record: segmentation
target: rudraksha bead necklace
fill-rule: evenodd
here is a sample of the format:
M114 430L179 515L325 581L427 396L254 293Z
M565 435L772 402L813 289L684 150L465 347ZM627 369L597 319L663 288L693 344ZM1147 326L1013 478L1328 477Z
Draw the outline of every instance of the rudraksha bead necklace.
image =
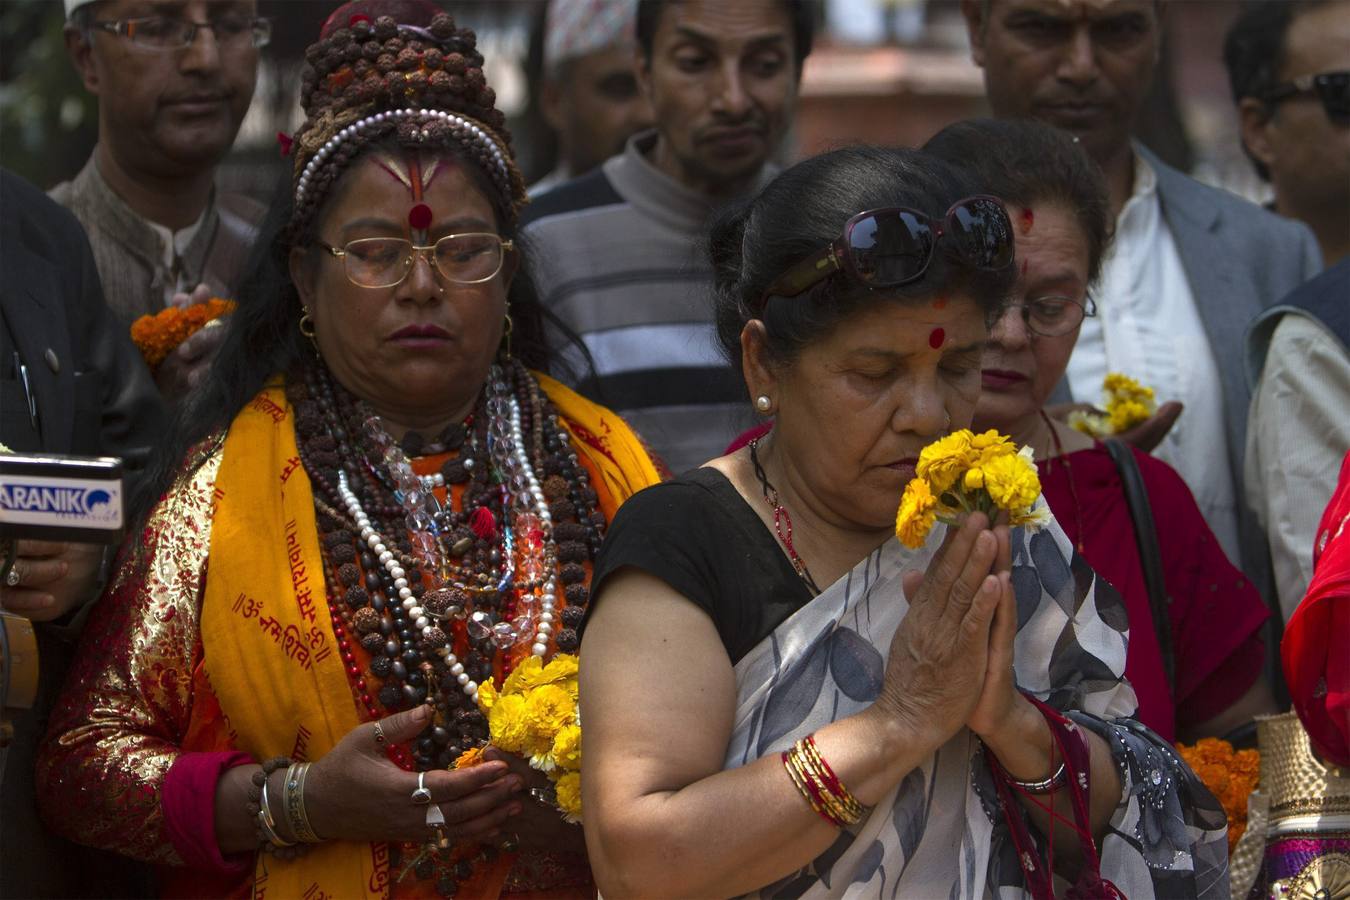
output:
M478 685L492 676L497 655L524 644L536 655L577 650L577 632L588 598L586 564L600 544L604 523L586 473L557 414L533 377L516 361L493 367L475 411L460 426L464 435L437 477L414 475L403 447L385 432L374 412L339 387L319 362L287 381L295 411L301 458L314 486L321 546L342 656L362 709L373 717L429 701L437 711L430 727L412 743L412 763L417 770L450 766L462 752L487 742L487 724L474 699ZM436 498L437 482L464 486L459 509ZM372 655L368 672L361 673L350 648L354 640Z

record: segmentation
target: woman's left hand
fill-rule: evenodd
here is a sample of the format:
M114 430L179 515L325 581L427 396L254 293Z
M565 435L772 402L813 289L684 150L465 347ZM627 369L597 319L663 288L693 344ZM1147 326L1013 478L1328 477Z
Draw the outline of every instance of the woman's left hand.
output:
M510 771L520 776L525 782L525 790L517 795L524 808L519 814L510 818L502 828L504 833L515 835L521 849L544 850L584 853L586 848L581 826L567 823L558 809L531 796L528 791L537 788L547 790L552 788L551 780L544 773L532 768L524 758L490 746L482 757L488 761L502 761L508 764Z
M1017 602L1009 575L1011 568L1011 550L1008 526L1000 523L995 530L998 540L998 555L994 568L1003 589L990 632L988 654L984 682L980 697L967 722L969 728L987 742L1005 730L1024 701L1017 689L1014 667L1014 645L1017 629Z

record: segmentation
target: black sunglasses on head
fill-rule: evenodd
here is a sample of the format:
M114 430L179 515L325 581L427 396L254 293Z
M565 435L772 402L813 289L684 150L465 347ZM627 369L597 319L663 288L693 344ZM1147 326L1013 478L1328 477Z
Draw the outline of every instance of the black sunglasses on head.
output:
M1261 96L1268 103L1277 103L1295 96L1313 94L1318 97L1328 118L1334 123L1340 125L1350 124L1350 71L1334 71L1305 76L1274 86Z
M1014 256L1014 239L1009 217L1001 201L991 196L978 195L956 202L938 222L918 210L901 207L874 209L857 214L846 223L841 237L787 270L768 287L761 299L761 309L772 295L787 298L799 295L841 269L869 288L895 287L920 279L930 266L939 238L953 241L956 254L969 264L979 269L998 270L1012 263Z

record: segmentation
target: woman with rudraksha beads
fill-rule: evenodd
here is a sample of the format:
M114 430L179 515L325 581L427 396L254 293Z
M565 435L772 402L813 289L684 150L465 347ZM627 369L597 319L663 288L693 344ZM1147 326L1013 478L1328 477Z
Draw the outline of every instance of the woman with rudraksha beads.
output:
M500 680L524 659L575 651L593 554L619 502L660 477L652 460L623 421L541 374L551 360L514 227L525 190L472 34L424 0L358 0L336 10L307 54L302 96L307 121L282 147L294 155L294 177L257 249L252 282L240 295L218 361L166 452L161 497L123 552L118 572L93 616L39 767L39 794L48 821L71 838L159 864L166 895L357 897L584 895L594 891L581 834L549 801L546 779L519 758L489 748L478 766L455 768L461 756L484 747L489 730L476 702L479 685Z

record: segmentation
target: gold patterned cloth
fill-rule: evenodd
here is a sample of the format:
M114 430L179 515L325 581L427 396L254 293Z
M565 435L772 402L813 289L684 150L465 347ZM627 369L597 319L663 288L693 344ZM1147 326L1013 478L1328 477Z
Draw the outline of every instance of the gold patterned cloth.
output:
M1318 760L1296 713L1258 717L1258 738L1261 755L1260 785L1249 800L1248 828L1234 851L1230 866L1230 882L1234 898L1256 898L1315 900L1350 900L1350 774Z
M164 892L175 895L240 895L268 890L285 897L411 896L428 887L411 879L394 885L386 845L324 844L292 864L258 854L253 879L183 869L186 861L164 812L164 786L173 765L193 753L243 752L256 760L275 755L317 759L362 719L336 647L314 520L312 488L297 455L291 410L279 385L271 385L239 414L226 437L215 440L158 505L141 533L125 545L118 575L95 610L38 767L39 800L52 827L76 840L177 869L165 872ZM626 497L659 479L655 466L622 420L543 376L537 376L570 433L608 520ZM485 894L532 887L528 873L558 873L560 863L542 855L500 868ZM199 802L209 812L214 800L214 783Z

